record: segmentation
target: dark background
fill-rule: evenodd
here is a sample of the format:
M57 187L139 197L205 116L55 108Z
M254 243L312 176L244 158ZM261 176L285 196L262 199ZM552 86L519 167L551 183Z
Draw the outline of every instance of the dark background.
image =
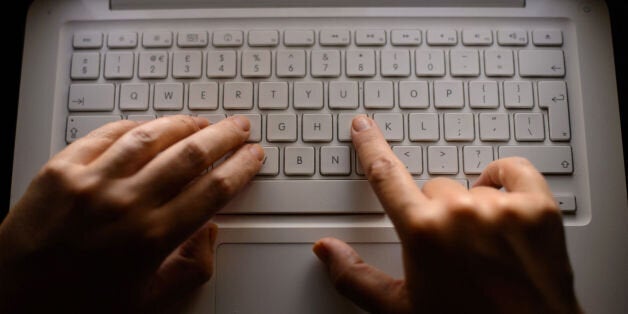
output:
M10 191L16 116L17 110L23 41L25 18L30 1L14 1L5 8L5 17L3 17L4 30L2 53L4 55L2 65L5 79L3 80L0 96L4 103L0 104L2 121L2 159L0 178L0 201L0 222L5 217L10 205ZM621 0L607 0L609 6L611 18L619 96L619 100L622 123L622 131L624 142L624 156L626 168L628 168L628 60L628 3Z

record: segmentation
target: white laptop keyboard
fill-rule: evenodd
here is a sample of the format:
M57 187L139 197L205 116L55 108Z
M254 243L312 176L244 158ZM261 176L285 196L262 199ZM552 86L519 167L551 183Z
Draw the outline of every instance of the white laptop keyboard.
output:
M152 31L78 32L73 33L66 140L70 143L105 123L119 119L148 120L161 116L182 113L205 117L214 123L230 115L240 114L249 117L252 127L249 141L261 143L267 157L254 185L261 190L249 193L252 198L264 194L264 185L278 184L306 189L304 182L311 181L331 189L353 184L365 187L365 178L350 141L350 123L355 114L364 113L375 119L395 152L420 185L433 176L446 175L468 186L470 177L478 174L494 159L510 156L526 156L542 173L554 176L571 176L573 169L565 62L563 32L559 29L546 29L435 28L431 29L381 29L201 30L173 31L158 29ZM564 212L574 212L576 207L574 194L556 195ZM250 209L253 213L276 212L271 205Z

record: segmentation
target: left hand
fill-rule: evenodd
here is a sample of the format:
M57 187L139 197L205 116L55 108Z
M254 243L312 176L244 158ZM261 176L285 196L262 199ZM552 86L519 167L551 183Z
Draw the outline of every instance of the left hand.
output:
M73 143L51 159L42 169L0 227L0 312L33 312L41 310L61 312L163 311L170 301L207 281L212 273L213 243L216 237L217 227L207 221L237 193L259 170L264 153L258 144L244 144L250 133L250 122L244 117L232 117L210 126L207 120L182 115L162 118L142 124L124 120L108 124ZM231 157L209 172L207 168L230 151L235 151Z

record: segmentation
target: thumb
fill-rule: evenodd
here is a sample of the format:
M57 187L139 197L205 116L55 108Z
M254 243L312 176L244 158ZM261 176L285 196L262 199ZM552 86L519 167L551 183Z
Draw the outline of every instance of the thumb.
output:
M166 306L175 302L176 300L202 285L210 279L213 273L213 264L214 246L218 229L217 225L213 223L207 223L193 234L184 242L175 249L163 262L158 269L149 283L144 304L153 308L157 309L161 306Z
M332 282L338 291L359 306L369 312L388 313L410 313L410 308L409 300L404 280L394 279L380 270L365 263L353 248L346 243L334 238L322 238L313 245L313 251L326 266Z

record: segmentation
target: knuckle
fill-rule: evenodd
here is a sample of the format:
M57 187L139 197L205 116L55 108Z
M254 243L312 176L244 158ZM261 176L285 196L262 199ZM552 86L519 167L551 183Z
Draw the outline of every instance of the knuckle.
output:
M205 161L207 160L208 152L202 145L195 141L187 141L183 148L182 156L187 163L194 165L200 165L198 166L204 165L209 162Z
M198 125L196 123L193 119L192 117L185 115L178 115L170 117L170 120L177 124L181 125L186 128L192 133L198 131L199 129Z
M157 136L144 128L140 127L134 129L129 132L129 136L131 140L131 145L136 146L143 147L148 146L152 144L157 141Z
M367 167L366 172L369 178L376 181L382 181L390 176L391 172L395 171L398 165L396 160L391 156L383 155L375 158L375 160Z
M222 199L222 198L227 199L237 192L237 188L235 183L232 177L222 174L218 173L214 175L212 185L215 191L217 196Z
M359 261L346 266L345 266L340 269L336 270L336 272L332 279L332 282L335 288L340 292L345 295L351 291L354 287L353 279L355 275L353 274L364 274L369 271L369 266L362 261Z

